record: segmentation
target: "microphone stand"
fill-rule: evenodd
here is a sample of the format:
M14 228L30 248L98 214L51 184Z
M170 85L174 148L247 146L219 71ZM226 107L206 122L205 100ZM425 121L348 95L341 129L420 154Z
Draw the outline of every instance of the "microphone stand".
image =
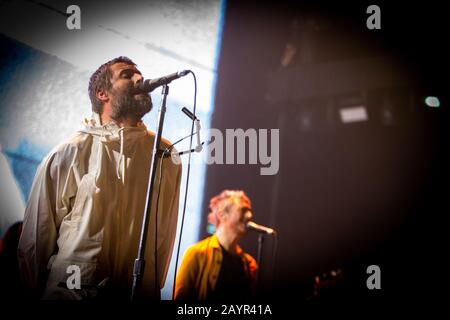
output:
M148 229L148 223L150 220L151 203L154 187L155 176L157 165L157 153L160 148L161 138L166 110L166 104L167 96L169 92L169 88L167 84L164 84L162 90L163 97L159 111L158 129L156 133L153 147L147 192L146 201L143 218L139 243L137 256L135 260L133 272L133 281L130 299L132 302L135 299L136 291L140 285L142 280L142 276L145 268L145 259L144 259ZM157 267L155 269L155 297L160 297L159 286L156 273ZM156 249L156 242L155 247Z
M261 276L260 276L262 269L261 270L262 262L262 255L263 247L264 237L262 233L259 233L258 236L258 243L257 262L258 267L257 276L257 286L260 290L260 280Z

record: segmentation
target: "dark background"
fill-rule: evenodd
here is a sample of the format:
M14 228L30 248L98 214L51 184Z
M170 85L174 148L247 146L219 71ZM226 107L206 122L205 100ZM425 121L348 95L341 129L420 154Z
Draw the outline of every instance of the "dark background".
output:
M228 128L280 128L280 169L276 176L260 176L260 165L222 165L208 166L205 200L225 189L244 189L252 199L256 222L276 228L279 234L276 260L272 258L274 240L265 235L260 291L263 296L304 302L327 301L353 305L357 301L370 303L425 302L438 303L445 297L438 293L447 283L445 251L448 242L446 216L449 212L447 199L449 128L448 95L446 84L448 48L445 43L448 32L444 7L432 2L399 4L363 2L351 4L317 2L313 5L295 2L227 1L217 85L216 104L212 127L224 130ZM339 117L339 107L365 104L370 121L343 125ZM314 276L327 274L333 269L342 275L311 299ZM373 263L381 268L381 290L369 291L366 286L366 268ZM381 30L370 30L366 28L367 6L377 4L381 10ZM286 68L280 64L287 42L295 45L298 49L293 61ZM242 241L244 248L257 258L257 235L251 234ZM427 95L437 95L442 103L439 108L428 108L423 101ZM296 19L300 27L295 29L292 22Z

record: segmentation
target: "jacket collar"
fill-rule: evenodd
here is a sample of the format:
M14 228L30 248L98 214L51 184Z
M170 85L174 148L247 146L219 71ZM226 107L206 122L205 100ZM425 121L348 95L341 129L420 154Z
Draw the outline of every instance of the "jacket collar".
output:
M148 135L148 132L146 127L141 120L136 127L120 127L116 122L112 121L106 124L102 125L100 115L94 111L91 119L84 119L83 123L83 127L79 132L87 133L88 134L99 137L102 142L106 143L119 141L120 146L119 157L116 168L116 175L119 180L125 181L125 157L124 152L126 143L142 137Z
M122 133L125 133L125 139L132 139L137 138L149 134L145 125L141 120L136 127L120 127L116 122L112 121L106 124L101 124L101 119L99 114L93 111L91 119L84 119L82 124L83 126L80 132L82 132L93 135L100 136L102 141L118 141L123 139Z
M214 234L211 236L211 240L210 245L212 248L220 250L221 248L221 246L219 242L218 238L216 234ZM243 254L243 250L238 244L236 247L236 254L240 256L244 255Z

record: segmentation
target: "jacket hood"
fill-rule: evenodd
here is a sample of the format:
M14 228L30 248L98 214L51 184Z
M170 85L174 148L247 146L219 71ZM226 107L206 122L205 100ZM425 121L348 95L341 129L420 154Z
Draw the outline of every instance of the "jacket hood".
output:
M149 134L146 127L142 121L138 122L137 127L120 127L116 122L112 121L104 125L101 124L101 119L98 113L93 112L91 119L83 119L82 128L79 132L88 134L94 136L100 137L100 141L106 143L119 141L120 145L119 160L116 167L116 174L118 179L124 181L125 177L125 162L124 148L125 144L129 143L135 140L143 137Z
M85 118L82 123L82 128L78 131L80 132L100 137L103 142L128 140L133 139L139 138L148 134L147 128L141 120L136 127L120 127L116 122L112 121L106 124L102 125L100 115L97 113L93 112L91 119Z

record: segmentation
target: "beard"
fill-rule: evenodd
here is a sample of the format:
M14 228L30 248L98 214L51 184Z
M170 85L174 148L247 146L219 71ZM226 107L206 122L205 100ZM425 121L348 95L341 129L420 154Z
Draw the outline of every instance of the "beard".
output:
M111 118L117 121L128 119L137 121L141 120L143 116L147 113L151 111L152 107L152 103L150 95L147 93L142 93L136 94L136 92L133 88L129 88L129 89L121 91L115 90L111 90L113 97L111 104Z

